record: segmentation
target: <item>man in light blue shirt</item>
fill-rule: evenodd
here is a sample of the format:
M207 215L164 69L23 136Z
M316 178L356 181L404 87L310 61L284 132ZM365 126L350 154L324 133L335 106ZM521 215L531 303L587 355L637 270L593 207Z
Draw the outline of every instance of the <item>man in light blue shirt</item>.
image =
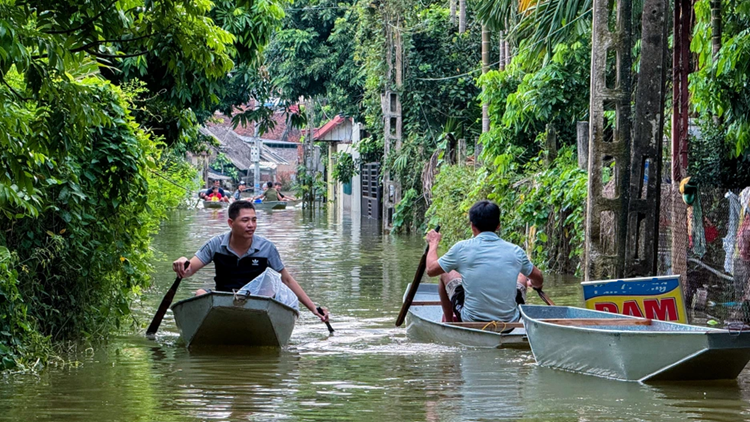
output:
M523 249L502 239L495 233L499 228L499 207L490 201L483 200L473 205L468 215L474 237L457 243L444 255L438 259L437 250L442 236L433 230L426 235L429 246L427 257L427 274L432 277L440 275L440 285L438 289L446 322L453 322L455 316L461 321L501 321L510 322L519 320L519 313L517 301L517 282L525 287L525 279L529 279L535 288L541 288L543 283L543 275L530 261Z

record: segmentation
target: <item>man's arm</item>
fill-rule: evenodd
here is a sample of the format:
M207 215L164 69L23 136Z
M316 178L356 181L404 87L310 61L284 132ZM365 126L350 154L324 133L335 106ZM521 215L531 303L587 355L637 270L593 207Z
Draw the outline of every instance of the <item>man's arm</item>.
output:
M441 234L432 229L427 235L428 249L426 260L426 272L429 277L436 277L446 272L440 265L439 266L437 252L438 246L441 239Z
M539 269L535 266L534 266L531 273L527 276L530 281L531 279L532 285L533 288L539 289L543 287L543 284L544 280L543 275Z
M298 298L300 302L319 318L323 321L328 321L329 314L327 310L323 308L324 314L323 316L318 312L314 303L308 296L303 289L288 271L285 267L281 272L281 279L284 284L287 285Z
M205 266L201 260L195 256L190 259L190 264L186 270L184 263L189 260L186 257L181 257L173 262L173 271L175 271L180 278L186 278L191 276Z

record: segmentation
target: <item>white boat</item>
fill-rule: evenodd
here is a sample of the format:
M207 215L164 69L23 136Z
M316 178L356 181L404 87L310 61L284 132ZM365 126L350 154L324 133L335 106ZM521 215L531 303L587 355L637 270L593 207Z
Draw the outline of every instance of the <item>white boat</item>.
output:
M178 302L172 306L176 322L187 347L200 346L255 346L282 347L287 345L297 319L299 315L298 311L271 298L263 296L241 295L225 292L211 292L206 294L189 298Z
M750 331L733 331L659 321L573 307L522 305L521 312L531 348L537 363L543 366L618 380L639 382L731 379L736 378L750 359Z
M525 330L520 322L513 323L495 322L476 322L448 323L442 322L443 312L439 303L438 284L420 284L406 318L407 326L407 335L415 340L440 343L444 344L488 348L529 348ZM409 285L405 291L409 291Z

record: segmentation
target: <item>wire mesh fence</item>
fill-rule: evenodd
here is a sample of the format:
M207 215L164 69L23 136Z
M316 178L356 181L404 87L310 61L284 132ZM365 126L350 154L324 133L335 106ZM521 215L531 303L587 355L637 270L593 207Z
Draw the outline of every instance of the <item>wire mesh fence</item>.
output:
M658 274L681 274L686 307L695 311L694 317L704 312L707 319L725 325L750 326L750 208L748 202L750 198L750 188L740 189L726 189L715 187L699 187L694 200L677 192L673 186L666 184L662 188L660 211L658 266Z

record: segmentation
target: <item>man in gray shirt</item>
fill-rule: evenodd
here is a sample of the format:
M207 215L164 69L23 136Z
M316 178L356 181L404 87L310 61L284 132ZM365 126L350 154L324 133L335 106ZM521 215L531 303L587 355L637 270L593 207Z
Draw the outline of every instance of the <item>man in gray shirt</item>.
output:
M316 306L284 266L275 245L263 237L256 234L257 219L254 207L251 201L240 200L232 203L228 209L228 224L231 230L211 239L190 259L182 257L173 262L173 270L182 278L189 277L211 262L215 264L216 278L216 290L229 292L237 290L265 271L269 267L280 273L282 282L298 297L299 301L324 322L328 321L328 311L322 307L323 313L319 313ZM205 290L199 289L195 295L206 294ZM189 261L189 265L186 269L184 264Z
M543 283L543 275L529 260L526 254L521 248L502 239L495 233L499 228L499 207L495 204L487 200L478 202L470 208L469 217L473 238L456 243L445 255L438 259L437 250L442 236L433 230L426 235L429 246L427 257L427 274L432 277L440 275L440 285L438 289L446 322L454 322L454 315L461 321L517 321L520 317L516 300L517 292L517 282L525 281L527 277L535 288L541 288Z

